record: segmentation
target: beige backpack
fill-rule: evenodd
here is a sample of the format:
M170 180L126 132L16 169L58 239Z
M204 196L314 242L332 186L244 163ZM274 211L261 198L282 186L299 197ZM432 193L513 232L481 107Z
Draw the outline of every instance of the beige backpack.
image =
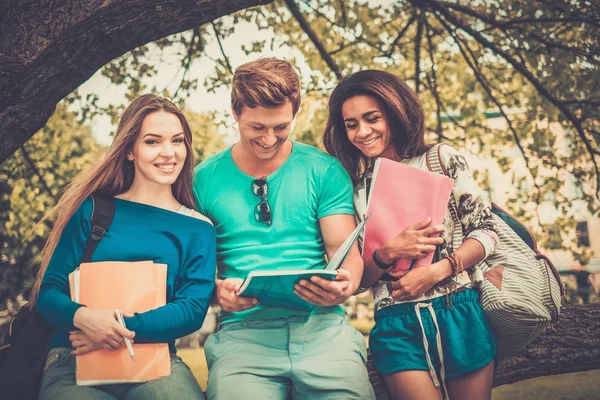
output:
M535 239L529 230L513 216L492 203L492 210L497 233L500 240L495 252L480 265L484 278L480 290L480 300L482 307L494 329L500 358L514 354L523 348L539 335L547 327L558 320L561 304L561 298L564 293L558 272L549 259L538 251ZM427 154L427 166L430 171L440 174L448 175L440 157L441 143L431 148ZM449 203L450 212L454 220L455 230L452 236L453 248L457 249L463 241L462 226L458 217L456 200L451 196Z

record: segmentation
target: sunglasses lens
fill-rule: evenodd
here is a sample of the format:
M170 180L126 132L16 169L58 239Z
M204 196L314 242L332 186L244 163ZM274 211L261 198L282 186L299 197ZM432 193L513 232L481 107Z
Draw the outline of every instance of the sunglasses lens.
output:
M262 198L267 197L268 193L268 186L266 180L267 179L255 179L252 183L252 190L253 194Z
M264 202L261 202L255 207L254 214L256 221L270 225L271 223L271 209L268 203Z

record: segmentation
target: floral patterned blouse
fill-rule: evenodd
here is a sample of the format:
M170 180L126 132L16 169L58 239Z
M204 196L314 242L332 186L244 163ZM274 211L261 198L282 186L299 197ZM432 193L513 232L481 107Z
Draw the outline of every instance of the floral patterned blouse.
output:
M448 208L444 218L445 231L441 236L446 240L446 247L440 250L440 257L444 257L454 251L452 236L456 224L462 224L463 240L470 238L478 240L484 248L486 258L494 252L499 239L495 230L490 204L483 197L473 178L466 160L453 147L442 145L440 151L440 161L445 167L450 177L454 179L453 195L457 208L459 220L455 221ZM372 288L375 301L375 310L395 304L428 300L446 295L457 289L477 286L482 277L477 265L467 271L464 271L455 278L451 277L440 282L425 293L422 297L408 301L398 301L393 299L391 295L392 290L391 282L380 280ZM354 195L354 201L357 218L361 221L366 214L366 182L373 174L369 171L355 188ZM427 170L427 152L421 156L400 161L408 165L422 169ZM362 249L362 235L359 239L359 245Z

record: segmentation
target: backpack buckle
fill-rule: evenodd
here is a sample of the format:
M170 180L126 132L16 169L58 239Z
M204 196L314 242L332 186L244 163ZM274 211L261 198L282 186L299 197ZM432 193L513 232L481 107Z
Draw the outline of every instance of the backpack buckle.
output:
M101 240L106 231L106 230L96 225L97 226L94 226L90 235L93 240L97 241Z

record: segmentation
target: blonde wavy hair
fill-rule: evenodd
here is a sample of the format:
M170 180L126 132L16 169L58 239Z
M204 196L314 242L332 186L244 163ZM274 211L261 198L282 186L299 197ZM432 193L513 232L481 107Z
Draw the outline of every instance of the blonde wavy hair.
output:
M42 280L54 251L68 222L86 198L95 193L99 193L112 196L122 193L129 189L133 182L135 171L133 163L126 158L139 135L142 123L146 116L154 112L163 111L176 115L180 120L184 134L184 142L187 153L182 170L172 187L173 196L183 205L194 210L195 204L192 188L192 178L194 165L192 143L192 133L186 118L179 108L169 100L153 94L147 94L139 97L131 102L122 115L113 142L100 161L81 174L66 187L60 199L54 208L45 216L44 220L56 215L56 221L42 251L42 260L36 279L29 296L29 305L32 309L35 306Z

